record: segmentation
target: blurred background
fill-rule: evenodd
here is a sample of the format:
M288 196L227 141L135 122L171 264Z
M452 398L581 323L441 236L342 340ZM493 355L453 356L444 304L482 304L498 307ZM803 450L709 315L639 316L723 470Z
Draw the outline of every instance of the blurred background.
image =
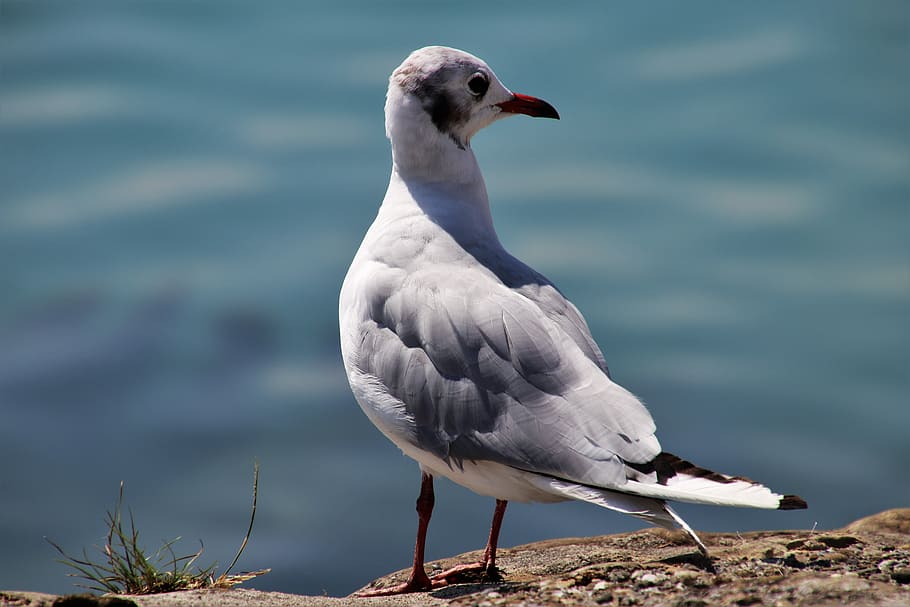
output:
M379 575L409 565L416 524L417 467L374 429L355 404L344 377L337 338L337 295L343 275L384 194L391 163L382 118L387 76L412 49L433 43L461 47L487 60L507 87L551 101L563 116L561 122L512 118L478 134L473 144L485 173L500 237L511 251L554 280L585 314L617 380L649 403L664 447L708 467L755 478L808 499L809 511L781 513L681 505L680 510L697 530L835 527L886 508L910 505L910 29L907 2L647 3L457 3L162 1L157 2L0 0L0 587L61 593L75 590L45 535L73 554L104 542L103 512L115 506L119 481L148 547L180 535L186 553L205 541L204 561L229 562L247 529L254 458L262 463L257 526L238 569L274 568L250 587L300 593L347 594ZM636 529L641 523L585 504L514 505L506 516L501 545ZM430 560L483 547L494 502L441 480L428 547Z

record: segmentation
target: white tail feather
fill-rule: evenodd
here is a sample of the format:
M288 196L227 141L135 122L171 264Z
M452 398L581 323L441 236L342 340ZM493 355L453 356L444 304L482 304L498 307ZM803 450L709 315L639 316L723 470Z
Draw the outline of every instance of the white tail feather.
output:
M546 493L572 499L586 501L609 509L640 518L652 524L670 529L681 528L686 532L704 556L708 558L708 550L695 532L665 501L670 500L702 504L787 510L807 508L806 502L796 495L783 495L775 493L763 485L742 477L733 477L699 467L670 453L663 452L649 462L638 464L626 463L627 483L617 487L603 488L531 473L525 479Z
M655 499L673 500L703 504L771 509L803 509L808 506L799 496L778 494L761 484L742 477L730 476L699 467L670 453L662 452L648 462L638 464L626 462L627 482L617 490Z
M727 506L772 509L779 508L784 496L773 492L765 486L748 481L732 479L726 482L722 482L694 476L680 474L669 479L666 485L647 483L630 480L623 486L621 490L645 497L694 503Z
M676 529L677 525L673 517L667 514L660 500L612 491L545 477L539 477L539 482L547 491L557 493L571 499L584 501L625 514L635 516L655 525L670 529Z
M692 528L667 504L663 503L663 508L667 514L671 516L676 523L685 531L697 546L699 550L706 558L710 558L707 548Z
M692 528L673 510L662 500L608 490L535 475L532 479L540 488L563 495L568 498L587 502L625 514L637 517L651 524L668 529L682 528L689 536L704 556L708 557L707 548Z

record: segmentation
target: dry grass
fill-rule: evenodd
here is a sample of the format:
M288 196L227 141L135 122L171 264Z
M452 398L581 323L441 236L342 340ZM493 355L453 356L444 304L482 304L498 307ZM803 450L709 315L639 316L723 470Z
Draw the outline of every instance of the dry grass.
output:
M181 537L165 542L152 554L140 546L140 536L131 510L127 509L128 517L123 517L124 495L124 483L121 482L118 500L115 509L106 513L107 537L104 547L96 547L103 557L93 561L84 547L81 558L72 557L53 541L47 540L63 557L60 562L76 571L67 575L86 581L78 585L90 590L115 594L148 594L205 588L228 588L269 572L271 569L229 574L248 544L257 508L259 467L257 462L254 467L253 498L248 530L235 557L224 573L216 576L217 563L202 568L196 564L204 550L202 543L196 552L179 556L175 548Z

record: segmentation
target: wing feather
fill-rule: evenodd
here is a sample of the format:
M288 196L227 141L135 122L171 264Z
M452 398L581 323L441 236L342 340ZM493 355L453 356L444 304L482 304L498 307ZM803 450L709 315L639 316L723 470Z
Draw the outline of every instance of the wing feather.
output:
M372 291L383 294L384 302L370 302L371 318L361 325L363 344L357 364L362 372L379 379L390 395L399 400L415 427L405 432L417 445L458 466L465 460L487 460L584 483L602 486L620 486L626 482L625 462L647 462L660 451L652 418L638 399L611 380L583 320L555 289L546 293L547 307L527 296L528 283L523 284L524 293L493 279L461 281L457 273L437 267L409 275L396 289Z

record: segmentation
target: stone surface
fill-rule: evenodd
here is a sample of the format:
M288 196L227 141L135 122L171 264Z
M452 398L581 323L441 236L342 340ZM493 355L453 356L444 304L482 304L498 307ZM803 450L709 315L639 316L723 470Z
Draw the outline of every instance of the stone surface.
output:
M122 597L141 607L237 606L290 607L453 606L495 607L499 605L617 607L648 605L671 607L747 606L870 606L905 607L910 605L910 509L895 509L871 516L834 531L766 531L738 534L702 534L714 558L709 563L693 550L682 534L657 529L600 537L552 540L500 550L501 581L475 580L428 593L376 598L302 596L242 589L182 592L138 597ZM31 593L0 592L0 605L20 607L120 607L108 597L83 598L81 602L61 603L61 597ZM428 569L438 570L480 558L479 551L428 564ZM380 588L405 580L406 569L373 581L367 588Z

